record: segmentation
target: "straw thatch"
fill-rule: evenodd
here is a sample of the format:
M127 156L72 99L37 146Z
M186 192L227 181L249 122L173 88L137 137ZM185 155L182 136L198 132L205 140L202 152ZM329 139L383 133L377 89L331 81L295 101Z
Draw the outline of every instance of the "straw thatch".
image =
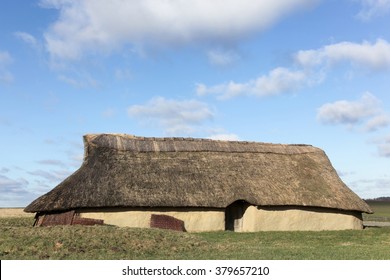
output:
M244 200L253 205L266 206L305 206L320 207L371 213L369 206L347 187L340 179L326 155L321 149L306 145L288 145L247 142L236 142L186 138L148 138L114 134L84 135L85 152L83 165L78 170L51 191L35 200L25 208L25 212L47 212L86 208L125 207L195 207L224 208L236 200Z

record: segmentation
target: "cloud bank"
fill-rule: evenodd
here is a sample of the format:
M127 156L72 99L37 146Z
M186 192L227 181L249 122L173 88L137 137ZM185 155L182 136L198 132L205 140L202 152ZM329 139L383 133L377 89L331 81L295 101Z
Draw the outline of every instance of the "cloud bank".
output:
M374 43L366 42L360 43L362 44L351 42L342 42L325 46L319 49L313 50L304 50L297 52L294 56L296 62L303 67L326 66L332 66L338 63L346 62L349 63L373 70L383 70L390 69L390 43L383 39L379 39Z
M295 53L292 57L296 64L295 68L278 67L272 70L267 74L258 77L245 82L239 82L231 81L215 85L208 86L202 83L197 83L196 92L198 96L213 94L220 99L228 99L234 97L243 95L260 97L278 95L296 91L302 88L322 83L325 79L328 72L334 67L341 63L348 63L353 67L359 67L372 71L386 71L390 70L390 43L382 39L378 39L375 43L365 42L361 43L347 42L342 42L335 44L327 45L318 49L305 50L301 50ZM375 122L383 122L384 118L378 119Z
M173 1L161 0L146 0L142 1L134 0L123 1L119 0L112 0L108 6L105 0L41 0L40 5L45 8L53 8L59 10L59 17L50 27L44 35L47 49L53 57L64 59L76 59L80 57L87 51L110 52L127 44L134 45L145 45L149 44L166 46L204 42L230 42L239 40L252 33L264 30L285 16L295 11L304 9L318 2L317 0L276 0L272 1L252 0L215 0L211 1L195 0L177 0Z
M228 99L236 96L240 96L244 95L261 97L277 95L297 90L303 86L312 82L304 71L294 71L281 67L278 68L274 69L267 74L243 83L237 83L233 81L212 86L208 86L201 83L197 84L196 91L197 95L201 96L211 94L217 95L218 99Z

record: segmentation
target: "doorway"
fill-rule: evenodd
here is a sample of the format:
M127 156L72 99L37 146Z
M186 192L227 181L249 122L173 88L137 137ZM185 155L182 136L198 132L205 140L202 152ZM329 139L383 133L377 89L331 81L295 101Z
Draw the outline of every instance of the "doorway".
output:
M242 200L238 200L226 207L225 212L225 230L233 231L238 232L242 231L243 221L243 217L245 212L249 205L246 201Z

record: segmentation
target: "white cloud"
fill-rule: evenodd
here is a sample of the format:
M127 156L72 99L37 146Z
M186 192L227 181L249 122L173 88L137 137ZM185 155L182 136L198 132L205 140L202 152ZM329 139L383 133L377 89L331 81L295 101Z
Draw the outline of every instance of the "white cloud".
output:
M320 122L328 124L342 124L351 127L363 123L365 124L363 130L368 131L374 131L380 128L388 126L390 124L390 120L386 113L382 110L380 100L370 93L365 93L358 101L352 101L342 100L331 103L324 104L318 109L317 118Z
M231 50L229 51L216 50L212 50L207 52L207 56L211 64L217 66L228 66L233 64L239 60L240 56L235 52Z
M108 6L106 0L41 0L41 7L58 9L60 14L57 21L53 23L45 34L46 48L53 57L68 59L77 59L88 51L111 51L127 44L134 45L146 45L150 43L164 46L202 42L229 42L238 40L251 33L264 30L274 23L292 12L306 8L317 3L319 0L276 0L272 1L254 0L215 0L211 1L197 0L146 0L142 1L134 0L112 0Z
M372 140L369 143L376 145L378 151L378 155L382 157L386 157L390 158L390 135L386 135L388 136L382 136Z
M40 44L36 38L30 34L25 32L15 32L14 35L21 40L29 45L33 48L37 50L39 50L41 49L41 45Z
M381 113L377 115L368 120L366 124L364 129L369 132L378 130L378 129L386 127L390 125L390 117L389 115L384 113Z
M362 8L357 15L358 18L364 21L368 21L372 19L374 17L382 16L388 14L390 11L390 0L360 0L362 7Z
M216 94L221 99L226 99L242 95L251 95L260 97L277 95L294 91L305 85L311 84L312 82L304 71L292 71L286 68L279 67L271 71L266 75L261 76L256 79L242 83L238 83L231 81L227 83L211 86L207 86L203 84L197 84L196 93L200 96L211 94Z
M342 62L349 62L349 63L373 70L381 70L390 69L390 43L383 39L379 39L374 43L364 42L360 44L351 42L341 42L336 44L328 45L316 50L303 50L296 53L294 57L297 63L304 67L323 66L330 66Z
M7 70L7 66L13 62L13 60L11 56L8 52L4 51L0 51L0 82L7 83L9 83L13 81L14 79L13 75Z
M218 95L218 98L222 99L226 99L234 97L234 96L245 95L249 93L249 85L252 84L252 81L245 83L238 83L231 81L230 82L217 85L209 86L200 83L196 85L196 93L198 96L202 96L212 94Z
M128 108L128 116L139 119L150 124L157 124L163 128L166 133L171 135L180 134L191 134L195 132L195 127L202 125L205 122L213 119L214 114L207 104L194 100L184 100L182 101L166 99L162 97L157 97L150 100L146 105L133 105Z
M197 84L196 93L200 96L211 94L217 95L219 99L225 99L243 95L260 96L258 97L277 95L298 90L303 87L321 83L325 78L328 68L342 62L347 62L354 66L359 66L373 71L378 70L386 70L390 69L390 43L379 38L375 43L364 42L360 44L349 42L343 42L325 46L319 49L313 50L301 50L294 54L294 59L301 68L297 70L293 70L283 67L279 67L272 70L267 74L243 83L232 81L225 83L209 86L201 83ZM380 123L385 124L385 116L381 116L381 121L379 118L371 124L375 127L375 123Z
M259 96L276 95L296 90L308 82L306 74L302 71L292 71L288 69L279 67L273 70L266 76L261 76L254 82L254 86L252 90L255 95Z
M349 101L343 100L325 104L319 108L318 113L318 118L321 122L334 124L338 124L342 123L347 124L354 124L359 122L363 119L377 114L378 110L378 106L379 102L377 98L370 94L366 92L360 100L356 101Z
M214 134L206 138L210 139L215 140L234 141L238 141L240 140L238 136L238 135L231 133L227 133L223 134Z

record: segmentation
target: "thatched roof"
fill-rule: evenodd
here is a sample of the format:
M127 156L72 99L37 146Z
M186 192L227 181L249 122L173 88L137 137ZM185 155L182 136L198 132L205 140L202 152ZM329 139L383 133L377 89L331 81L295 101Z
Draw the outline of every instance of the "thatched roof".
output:
M58 211L83 208L118 207L200 207L223 208L238 200L244 200L254 205L269 206L281 205L322 207L365 212L371 212L370 207L354 193L342 182L326 155L321 149L306 145L289 145L232 141L219 141L203 139L181 138L148 138L117 134L95 134L84 136L85 152L83 164L80 168L51 191L32 202L24 211L31 212L43 212Z

